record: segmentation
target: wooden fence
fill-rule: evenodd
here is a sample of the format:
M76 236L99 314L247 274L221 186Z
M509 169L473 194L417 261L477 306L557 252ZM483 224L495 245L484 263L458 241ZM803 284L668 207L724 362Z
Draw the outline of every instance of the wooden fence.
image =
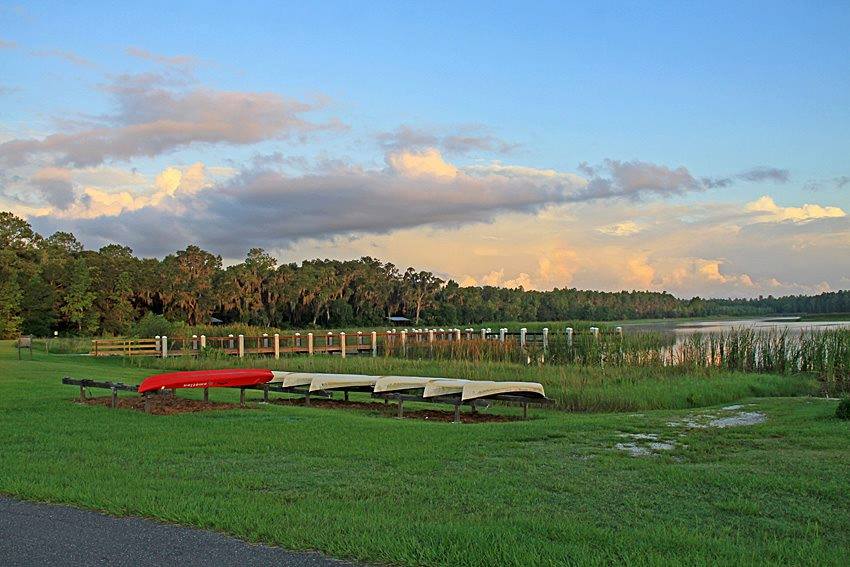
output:
M212 337L194 335L190 337L176 337L158 336L152 339L92 339L91 356L193 356L210 349L230 355L242 357L246 355L268 355L278 358L282 355L301 354L337 354L344 357L350 354L370 354L375 357L379 353L406 352L407 347L450 343L454 341L493 341L517 343L521 348L534 343L545 352L548 346L549 330L544 328L541 332L529 332L525 329L511 333L505 328L494 331L488 328L439 329L388 330L384 332L315 332L253 336L235 335ZM574 332L572 327L563 331L571 343ZM589 334L597 336L600 329L591 328ZM618 326L616 332L623 332Z

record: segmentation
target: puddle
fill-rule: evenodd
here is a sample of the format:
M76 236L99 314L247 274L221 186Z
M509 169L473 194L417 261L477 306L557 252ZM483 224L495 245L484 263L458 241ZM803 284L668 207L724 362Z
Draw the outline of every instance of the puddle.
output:
M708 425L712 427L724 428L729 427L754 425L762 423L766 421L766 417L765 414L758 412L741 412L735 416L712 420Z
M689 429L721 428L756 425L766 421L766 416L764 413L755 411L739 411L746 406L738 404L739 405L732 405L721 408L721 411L727 413L727 415L718 415L715 413L693 414L688 415L677 421L671 421L667 422L667 427L681 427ZM745 404L751 406L754 404Z
M639 457L654 456L663 451L669 451L675 449L677 445L671 440L659 440L659 434L649 433L623 433L618 436L634 440L630 442L615 443L615 449L629 453L632 457Z

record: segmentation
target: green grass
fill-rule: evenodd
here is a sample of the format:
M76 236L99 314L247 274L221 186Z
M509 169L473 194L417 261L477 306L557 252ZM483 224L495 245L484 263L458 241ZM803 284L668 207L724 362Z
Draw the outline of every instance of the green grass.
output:
M542 383L548 396L556 402L558 408L573 411L630 411L687 408L732 402L750 396L788 396L816 394L820 384L809 374L795 374L783 375L725 372L707 369L697 372L684 372L679 368L650 367L604 368L567 365L538 367L512 363L476 362L460 360L410 360L387 357L351 356L344 359L338 356L317 355L284 357L280 359L248 357L241 359L229 356L207 358L175 357L167 359L148 358L116 359L102 362L110 368L128 365L164 370L233 367L267 367L280 370L353 373L379 375L399 374L481 380L533 381Z
M269 405L249 409L162 416L74 404L75 389L58 383L62 375L138 381L151 370L108 361L72 356L35 354L35 360L18 362L7 341L0 345L0 492L21 498L70 504L120 515L137 515L223 531L245 539L297 549L316 549L338 557L379 563L421 565L685 564L787 564L844 565L850 550L850 515L848 511L850 424L834 418L836 401L803 397L748 400L768 417L761 425L723 429L673 429L666 424L695 413L718 413L720 408L591 414L535 410L530 421L493 424L456 424L394 419L363 412ZM679 442L676 450L636 459L612 448L622 433L654 432ZM215 390L214 399L235 400L235 392ZM332 364L339 361L317 358L296 364Z

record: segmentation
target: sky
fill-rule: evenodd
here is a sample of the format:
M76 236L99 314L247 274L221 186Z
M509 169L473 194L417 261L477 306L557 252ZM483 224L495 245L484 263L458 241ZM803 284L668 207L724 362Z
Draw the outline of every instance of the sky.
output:
M682 297L743 297L817 293L850 287L850 2L577 3L481 2L354 2L298 3L245 1L231 6L203 3L0 2L0 208L24 217L42 234L70 230L90 249L114 242L129 245L137 255L162 257L193 243L222 256L226 264L241 261L249 248L263 247L282 262L368 256L430 271L465 285L497 285L530 289L665 290Z

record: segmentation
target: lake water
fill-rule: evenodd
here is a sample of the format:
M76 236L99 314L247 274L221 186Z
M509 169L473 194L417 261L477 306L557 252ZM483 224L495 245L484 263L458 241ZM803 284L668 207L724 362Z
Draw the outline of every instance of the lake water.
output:
M824 330L842 328L850 328L850 320L838 321L801 321L795 317L773 317L769 318L760 318L725 320L694 320L682 321L670 320L645 323L623 323L624 331L665 331L674 332L678 335L685 335L697 333L707 334L743 328L770 331L768 330L786 329L790 332L800 332L814 330Z

